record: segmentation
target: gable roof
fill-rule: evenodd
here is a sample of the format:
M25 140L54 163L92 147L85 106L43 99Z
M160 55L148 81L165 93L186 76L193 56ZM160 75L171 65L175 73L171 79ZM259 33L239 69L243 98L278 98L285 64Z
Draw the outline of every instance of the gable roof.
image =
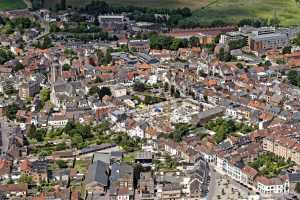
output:
M87 184L94 182L96 182L102 185L103 186L108 186L108 172L107 174L108 169L108 165L103 162L99 160L90 165L89 167L87 176L86 181Z
M117 181L121 178L133 178L133 167L125 163L114 163L112 166L111 176L110 178L111 182Z

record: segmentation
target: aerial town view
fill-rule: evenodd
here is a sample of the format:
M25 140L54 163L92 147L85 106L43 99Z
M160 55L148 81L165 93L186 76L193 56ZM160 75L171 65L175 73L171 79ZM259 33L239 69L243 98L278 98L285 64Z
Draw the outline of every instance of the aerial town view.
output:
M0 0L0 200L300 200L300 0Z

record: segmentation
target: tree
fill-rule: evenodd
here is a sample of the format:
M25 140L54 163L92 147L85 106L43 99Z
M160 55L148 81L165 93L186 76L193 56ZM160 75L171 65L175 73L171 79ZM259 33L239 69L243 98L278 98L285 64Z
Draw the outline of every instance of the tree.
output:
M171 46L170 44L170 49L176 51L174 50L178 50L181 46L181 39L174 39L172 42Z
M111 96L111 92L109 87L102 87L100 90L100 88L96 86L92 86L89 91L89 95L98 95L99 99L101 99L101 101L103 97L107 95L107 96Z
M176 98L180 98L180 91L178 90L176 90L174 96Z
M218 56L219 56L219 60L224 61L225 59L225 52L224 48L221 48Z
M229 45L229 49L231 50L235 49L239 49L245 46L247 45L245 44L247 44L245 39L239 39L241 40L231 41L230 41L228 45Z
M289 46L288 47L284 47L282 50L282 53L285 54L290 54L291 52L291 48L293 47Z
M80 147L80 145L83 141L83 139L81 135L77 134L76 134L71 138L72 146L74 146L78 148Z
M244 64L238 63L236 65L239 69L243 69L244 68L243 65Z
M98 61L98 65L102 65L104 57L104 54L102 50L101 49L97 49L96 53Z
M112 49L110 48L108 49L107 50L104 58L103 65L107 65L107 64L111 63L112 59L112 56L111 55Z
M51 23L50 26L50 31L51 33L60 32L61 31L60 28L55 24L57 23Z
M47 88L43 88L40 92L40 94L39 95L41 100L43 104L49 100L50 100L50 90Z
M99 77L97 76L95 80L95 83L100 83L104 81Z
M265 63L265 66L269 67L272 66L271 60L270 62L268 59Z
M214 20L213 22L212 20L211 27L221 27L226 25L226 23L222 20Z
M38 155L39 157L43 158L47 156L49 156L53 153L52 152L51 150L43 150L39 152Z
M66 143L60 143L56 146L55 150L58 151L65 150L67 147Z
M164 90L166 93L169 89L169 85L168 82L165 82L164 85Z
M24 65L18 62L16 65L15 70L18 71L22 70L26 67Z
M293 70L290 70L288 73L288 78L289 82L293 85L297 85L298 78L298 74L297 71Z
M295 187L295 191L299 194L300 194L300 182L297 182Z
M71 130L75 129L76 125L74 121L68 121L64 128L64 132L69 135L70 135Z
M191 47L199 47L200 46L200 42L198 37L194 36L192 36L189 41Z
M16 118L16 114L19 108L17 104L14 103L10 105L9 104L7 108L6 115L8 119L13 120Z
M68 167L67 163L63 160L57 160L56 163L59 168L67 168Z
M139 92L144 92L146 89L146 87L144 83L140 82L135 82L133 86L133 90Z
M6 49L2 48L0 48L0 64L3 64L8 61L14 58L14 56L12 52Z
M69 48L65 48L64 50L64 54L69 55L67 56L76 55L76 53L73 49Z
M219 60L222 61L229 62L232 58L231 54L229 52L225 52L225 49L223 48L221 48L219 54Z
M69 71L71 68L72 67L68 64L64 64L62 67L62 70L65 71Z
M280 21L279 18L275 17L273 18L271 18L269 24L271 26L279 27L278 26L280 25Z
M105 96L111 96L112 95L111 91L109 87L102 87L99 91L98 95L99 95L100 100L103 100L101 99Z
M41 41L43 42L39 41L38 42L35 46L36 48L43 49L47 49L53 46L51 38L47 36L45 36L43 40Z
M27 136L31 139L34 139L36 136L36 131L37 133L36 126L33 124L31 124L28 130Z
M43 0L32 0L32 9L35 10L42 8L43 4Z
M19 179L18 182L21 183L32 184L33 180L32 182L32 177L26 174L22 174Z
M90 95L94 95L97 94L98 95L100 91L99 87L95 86L92 86L89 90L88 94Z
M5 25L5 23L4 19L0 16L0 25Z
M300 32L298 33L297 34L293 41L293 44L298 45L300 45Z
M37 129L36 134L36 139L39 143L40 142L44 141L44 137L45 137L47 131L45 130L47 129Z
M173 85L171 85L171 91L170 89L171 96L173 96L175 92L175 86Z

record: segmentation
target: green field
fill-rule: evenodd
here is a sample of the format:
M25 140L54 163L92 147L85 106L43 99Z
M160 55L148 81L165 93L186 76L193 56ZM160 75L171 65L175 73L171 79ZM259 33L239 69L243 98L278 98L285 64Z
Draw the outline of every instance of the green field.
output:
M253 18L257 17L269 19L276 15L280 20L282 25L286 26L291 25L300 25L300 5L294 0L103 0L113 5L131 5L144 7L167 8L190 7L193 11L193 17L189 20L209 22L213 20L220 19L226 22L230 22L234 23L244 18ZM23 0L0 0L0 10L5 10L22 8L26 7ZM78 7L84 6L93 0L66 0L67 6ZM44 0L44 4L48 6L53 6L61 0Z
M194 16L190 20L209 21L215 20L217 19L221 19L227 22L237 22L241 19L246 18L252 18L257 17L269 19L276 15L280 20L282 25L300 25L300 5L295 2L295 0L104 0L108 3L115 5L131 5L145 7L151 7L158 8L160 7L169 8L188 7L194 10ZM67 0L67 4L76 7L83 5L93 0Z
M26 4L22 1L24 0L0 0L0 11L7 10L19 9L23 9L26 8Z
M194 13L194 20L200 20L221 19L228 22L236 22L244 18L252 18L256 17L265 18L269 19L276 16L280 19L281 24L286 26L291 25L300 25L300 5L295 2L295 0L219 0L211 4L211 5L201 9L196 10Z

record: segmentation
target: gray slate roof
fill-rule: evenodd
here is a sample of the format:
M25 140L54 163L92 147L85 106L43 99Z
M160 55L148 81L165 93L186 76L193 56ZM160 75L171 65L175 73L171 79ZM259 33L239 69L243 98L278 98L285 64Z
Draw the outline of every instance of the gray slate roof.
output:
M89 166L88 172L86 180L86 184L93 183L91 182L96 182L104 186L108 186L108 172L107 174L108 169L108 165L101 161L97 161L95 162Z
M111 182L113 182L117 181L121 178L132 177L133 179L133 167L125 163L114 163L112 166L111 172L111 176L110 178Z

